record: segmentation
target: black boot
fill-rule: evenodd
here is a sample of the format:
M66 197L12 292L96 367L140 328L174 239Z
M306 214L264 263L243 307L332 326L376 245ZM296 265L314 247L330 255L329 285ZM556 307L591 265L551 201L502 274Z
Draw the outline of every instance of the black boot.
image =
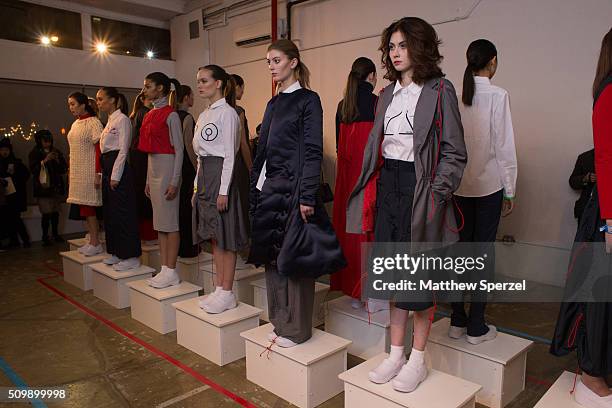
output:
M41 222L42 238L43 246L48 246L52 245L48 234L51 217L51 214L42 214Z

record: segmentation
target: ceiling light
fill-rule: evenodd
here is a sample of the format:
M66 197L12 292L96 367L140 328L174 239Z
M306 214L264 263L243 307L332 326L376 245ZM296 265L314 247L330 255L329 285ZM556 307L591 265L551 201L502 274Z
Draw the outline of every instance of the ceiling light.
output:
M43 36L40 38L40 42L44 45L49 45L51 41L49 37L47 36Z
M95 47L97 52L102 53L103 53L107 52L108 48L107 45L101 42L98 42Z
M150 59L154 57L154 55L153 51L150 50L146 52L146 56Z

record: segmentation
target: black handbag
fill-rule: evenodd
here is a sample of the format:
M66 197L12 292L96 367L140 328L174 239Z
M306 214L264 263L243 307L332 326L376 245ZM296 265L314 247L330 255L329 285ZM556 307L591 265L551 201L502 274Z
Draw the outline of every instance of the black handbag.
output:
M298 148L299 152L298 181L295 188L290 212L285 229L285 236L277 260L277 270L281 275L303 277L317 278L323 275L334 273L347 266L347 263L328 215L321 202L316 202L314 215L308 217L308 223L304 223L300 212L299 195L299 187L301 183L303 162L303 135L302 118L300 118Z

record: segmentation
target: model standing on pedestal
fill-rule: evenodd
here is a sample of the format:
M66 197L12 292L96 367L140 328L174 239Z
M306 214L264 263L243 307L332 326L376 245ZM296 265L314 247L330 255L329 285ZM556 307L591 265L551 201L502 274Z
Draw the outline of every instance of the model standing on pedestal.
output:
M507 91L490 83L498 68L497 49L489 40L480 39L471 43L466 51L467 63L464 75L462 98L462 121L464 125L465 141L469 159L465 168L459 188L455 194L458 207L457 212L458 224L463 217L464 226L460 233L460 242L472 242L475 258L487 254L487 279L492 280L495 266L495 249L494 244L501 215L506 216L513 212L517 175L517 161L509 98ZM449 337L457 339L467 335L467 341L474 344L495 339L497 331L495 326L485 324L486 296L473 292L468 316L463 302L452 302L453 310L449 332Z
M106 250L111 256L103 260L105 264L112 265L114 270L123 271L140 267L141 246L138 231L138 222L136 198L136 194L133 188L133 177L130 165L127 161L130 147L132 127L128 115L127 99L113 87L103 87L97 92L96 99L99 110L108 115L108 121L101 135L100 141L102 166L102 187Z
M573 265L599 265L609 269L592 271L579 268L573 271L570 263L566 288L577 289L585 282L591 282L590 275L598 278L593 288L593 296L602 300L597 302L569 302L563 303L559 314L551 348L551 353L558 356L563 356L577 350L578 364L582 372L581 380L577 382L574 395L577 402L585 408L612 408L612 392L609 381L612 374L612 302L610 302L610 257L612 257L612 29L603 38L593 89L594 98L592 120L597 182L582 215L572 251L571 257ZM587 263L582 260L583 256L588 256Z
M193 139L193 146L198 158L197 176L194 185L196 191L194 197L194 239L198 242L212 240L214 264L216 268L215 281L215 291L200 302L200 306L208 313L221 313L237 306L236 298L232 290L236 264L236 253L248 245L247 225L241 210L241 201L248 197L241 197L236 180L235 168L236 158L240 145L240 125L238 115L235 110L235 90L233 80L220 66L208 65L198 70L197 79L198 92L201 97L208 99L211 104L198 118Z
M392 24L383 31L381 44L382 62L387 71L385 77L391 81L379 98L375 122L366 146L361 174L348 202L347 219L347 231L353 233L373 232L376 242L453 243L459 239L452 204L452 194L459 185L467 157L456 94L453 85L445 79L439 65L442 58L438 51L439 39L433 27L420 18L406 17ZM424 354L433 313L433 302L394 303L391 310L391 349L389 357L370 373L369 378L376 383L385 383L391 380L394 389L403 392L412 392L427 376ZM413 348L407 363L404 352L405 334L409 310L414 310L414 327ZM439 105L443 127L440 135L434 118Z
M183 258L190 258L198 256L198 245L193 241L192 224L192 202L193 191L192 180L196 179L197 159L193 146L193 139L195 123L194 118L188 111L193 105L194 101L193 91L189 86L181 85L177 92L177 97L178 105L177 112L181 121L182 127L184 147L182 170L182 180L179 198L180 202L179 207L180 244L178 255Z
M150 74L145 78L143 90L146 98L152 100L154 108L145 115L141 128L138 148L148 154L148 170L145 191L152 203L154 228L158 233L161 258L161 272L148 281L152 287L161 288L180 284L180 279L175 269L179 247L179 196L184 148L181 121L173 106L174 102L171 93L172 83L177 90L181 85L176 79L172 79L160 72L155 72Z
M252 153L249 140L250 135L245 109L237 105L236 108L240 121L240 145L239 152L236 158L235 173L235 179L238 184L238 188L242 198L248 198L250 185L249 187L250 174L253 165L252 161ZM243 78L236 74L231 74L236 86L236 100L239 101L242 99L245 89L245 84ZM248 199L244 199L242 203L242 208L243 216L247 221L247 227L250 228L250 224L248 206Z
M150 199L145 195L148 164L148 154L139 150L138 147L140 131L144 117L150 110L151 102L145 96L143 91L135 98L132 110L129 117L132 123L132 139L129 160L132 171L137 204L140 239L145 243L157 240L157 233L153 228L153 212Z
M48 246L52 244L49 235L49 226L51 226L53 239L57 242L64 242L63 238L59 235L59 223L60 207L64 198L65 188L64 176L68 168L63 153L53 146L53 136L51 132L45 128L36 132L34 136L36 145L29 154L29 164L30 170L33 176L34 197L36 197L41 215L41 225L43 246ZM43 167L47 177L41 177L41 171Z
M375 64L369 58L359 57L353 63L348 78L343 99L338 105L336 116L336 134L337 160L336 177L333 208L333 225L348 263L347 267L331 277L331 290L341 290L344 294L353 298L353 308L361 308L361 282L362 278L361 263L361 244L367 241L367 235L346 233L346 207L349 195L356 183L361 171L364 150L371 130L374 124L376 97L373 93L377 81Z
M102 205L101 182L101 175L97 170L97 163L99 163L99 142L103 127L89 103L88 97L84 93L74 92L68 98L68 105L71 113L76 117L67 136L70 151L69 158L69 192L67 202L78 206L78 216L86 218L89 242L80 248L79 252L87 256L91 256L105 252L98 238L99 225L96 213L96 209Z
M270 100L266 108L261 129L261 137L251 177L250 210L252 225L252 238L249 261L257 265L264 264L270 322L274 325L274 331L269 334L269 340L282 347L291 347L309 340L312 335L312 318L316 277L339 270L346 264L319 195L323 144L322 123L322 109L319 96L309 89L309 71L301 60L298 48L289 40L278 40L268 48L267 59L272 76L277 85L277 95ZM307 245L295 239L297 235L306 239ZM317 233L316 237L308 236L307 232Z

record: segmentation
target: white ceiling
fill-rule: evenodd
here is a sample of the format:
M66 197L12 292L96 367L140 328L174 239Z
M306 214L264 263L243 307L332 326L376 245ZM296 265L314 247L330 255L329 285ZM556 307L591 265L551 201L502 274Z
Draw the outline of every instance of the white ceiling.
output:
M168 21L178 15L185 13L185 7L189 0L67 0L68 2L77 4L83 6L92 7L103 10L108 11L125 14L132 16L162 21Z

